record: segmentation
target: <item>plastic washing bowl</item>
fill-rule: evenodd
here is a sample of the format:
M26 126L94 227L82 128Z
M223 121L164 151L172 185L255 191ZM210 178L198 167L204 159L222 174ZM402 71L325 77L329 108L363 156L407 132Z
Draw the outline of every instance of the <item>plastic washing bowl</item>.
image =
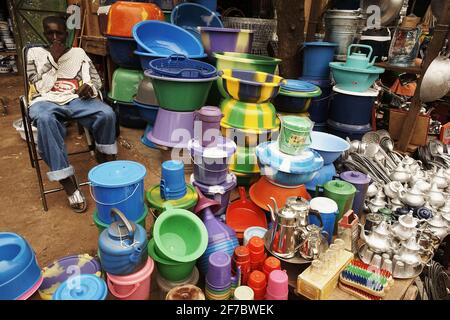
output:
M340 89L345 90L357 92L364 92L368 90L379 76L385 69L378 67L373 66L366 69L353 68L344 66L344 63L340 62L330 62L330 66L332 71L333 77L336 83L336 87Z
M204 50L200 41L190 33L182 28L166 22L156 21L142 21L134 26L133 31L133 36L137 42L139 51L147 52L166 57L175 54L182 54L186 56L197 55L204 55Z
M195 260L188 262L178 262L171 260L163 258L157 254L155 241L153 238L149 241L148 248L148 254L156 263L157 268L158 272L161 276L167 280L172 281L180 281L186 279L193 271L194 267L197 261Z
M281 77L262 72L238 70L234 69L225 69L218 72L222 80L222 86L227 95L223 97L227 98L229 96L241 102L258 103L262 103L271 99L277 95L280 90L280 86L285 80Z
M178 5L172 10L171 17L171 23L181 27L189 32L199 40L201 40L200 32L198 31L197 27L210 27L223 28L223 24L217 14L206 7L202 5L194 3L183 3Z
M323 157L324 161L324 166L332 163L344 152L349 149L350 145L347 141L337 136L330 134L322 132L316 131L312 131L311 134L312 144L311 142L310 148L316 151Z
M160 215L156 220L154 226L153 233L156 245L156 252L163 258L180 262L190 262L199 258L206 250L208 243L208 233L206 228L201 219L191 212L183 209L177 209L169 208Z
M162 55L146 52L136 50L134 53L140 60L141 67L144 71L150 68L150 62L155 59L170 57L171 53L169 54ZM189 55L187 55L188 58L193 59L201 60L206 58L208 54L204 53L203 54Z
M198 29L200 33L202 43L206 52L210 57L215 52L223 52L225 51L241 53L250 53L251 51L254 34L252 30L206 27L199 27Z
M4 232L0 232L0 300L8 300L23 299L23 295L31 296L30 289L37 290L36 283L41 280L41 270L38 264L34 251L24 238L14 233Z

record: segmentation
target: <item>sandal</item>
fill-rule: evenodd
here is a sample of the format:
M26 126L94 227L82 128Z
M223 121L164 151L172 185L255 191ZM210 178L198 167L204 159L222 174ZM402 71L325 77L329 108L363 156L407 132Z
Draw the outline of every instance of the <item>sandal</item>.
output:
M78 189L70 196L68 196L69 203L72 210L78 213L81 213L87 210L87 202L85 197L82 192Z

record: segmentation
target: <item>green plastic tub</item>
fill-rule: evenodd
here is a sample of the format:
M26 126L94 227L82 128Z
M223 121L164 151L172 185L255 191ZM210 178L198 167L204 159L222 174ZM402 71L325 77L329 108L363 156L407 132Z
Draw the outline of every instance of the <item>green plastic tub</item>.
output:
M98 212L96 209L93 214L93 216L94 222L99 231L99 234L102 234L100 233L110 225L108 224L107 224L98 219ZM148 208L145 204L144 207L144 212L143 214L138 220L134 221L136 223L140 225L145 229L146 227L146 218L148 215Z
M165 279L171 281L181 281L189 277L192 273L197 260L195 260L188 262L178 262L160 257L156 251L156 244L153 238L148 242L148 253L151 258L155 261L159 274Z
M217 80L217 76L204 79L184 79L164 77L157 76L146 70L145 75L151 78L156 96L160 107L171 111L188 112L197 110L204 106L213 82Z
M280 134L278 138L278 142L280 151L286 154L291 155L298 155L306 148L311 144L311 137L310 137L314 124L309 118L296 116L285 116L281 118L281 127Z
M122 102L132 103L135 96L136 96L140 82L144 77L143 71L139 70L127 69L123 68L119 68L114 71L112 81L111 90L108 94L108 98Z

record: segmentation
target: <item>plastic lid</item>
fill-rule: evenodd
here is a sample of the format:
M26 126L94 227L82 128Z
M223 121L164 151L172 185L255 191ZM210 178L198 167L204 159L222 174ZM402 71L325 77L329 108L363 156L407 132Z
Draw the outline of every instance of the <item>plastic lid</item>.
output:
M193 139L189 140L187 149L188 148L192 155L199 156L206 158L216 159L225 158L231 157L236 151L237 147L236 143L230 139L220 136L219 136L217 140L217 144L212 147L203 147L199 140Z
M146 197L151 207L163 212L165 204L170 204L173 208L184 209L189 209L195 206L198 200L198 196L193 186L189 184L186 184L187 189L186 190L186 195L180 199L172 200L163 200L160 195L160 184L152 186L150 189L148 189L146 193Z
M301 154L293 156L284 153L279 150L279 146L277 141L273 141L271 142L264 142L258 145L256 149L256 154L259 160L263 165L267 165L277 170L288 173L300 174L319 170L323 165L323 158L315 151L311 149L305 149Z
M104 280L94 275L88 274L82 274L80 275L71 277L60 285L53 296L53 300L105 300L108 292L106 284Z
M146 168L141 164L133 161L121 160L104 163L96 166L89 171L88 176L89 181L91 182L93 187L98 186L108 188L115 188L132 185L143 180L146 175Z
M324 185L324 188L333 193L344 195L354 194L356 192L356 188L350 183L343 181L337 180L333 180L328 182Z
M333 91L338 93L355 96L368 97L377 97L379 93L379 91L373 88L369 88L369 89L363 92L356 92L352 91L344 90L336 86L334 86L333 89Z
M340 176L341 179L353 184L359 185L363 185L368 184L371 182L371 178L365 174L357 171L347 171L341 173Z
M305 92L316 91L318 87L308 82L304 81L289 79L283 84L281 84L281 88L288 91L301 92Z
M323 197L317 197L312 199L311 198L310 205L311 209L319 211L321 213L334 213L338 212L338 207L337 203L333 200L329 198Z

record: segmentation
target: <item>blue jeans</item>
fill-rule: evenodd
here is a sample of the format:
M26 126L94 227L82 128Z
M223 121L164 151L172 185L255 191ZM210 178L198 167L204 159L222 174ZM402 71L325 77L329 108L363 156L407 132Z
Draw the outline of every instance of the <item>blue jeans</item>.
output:
M75 119L84 127L88 128L93 134L97 150L105 154L117 154L116 134L115 125L116 118L112 108L107 105L97 98L84 100L77 98L64 105L60 105L47 101L38 101L31 105L29 112L30 117L33 123L38 129L38 147L40 155L50 168L50 170L47 174L50 181L58 181L66 178L74 174L74 168L69 164L64 139L66 135L66 128L62 121Z

